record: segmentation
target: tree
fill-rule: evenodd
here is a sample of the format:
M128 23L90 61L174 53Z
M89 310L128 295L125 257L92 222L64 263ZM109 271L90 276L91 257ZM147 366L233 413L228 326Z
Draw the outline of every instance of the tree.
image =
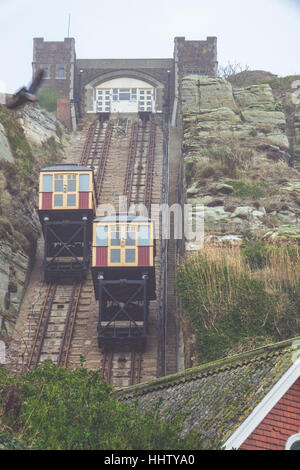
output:
M218 76L221 78L227 79L233 76L243 72L248 72L251 68L247 65L243 66L239 63L234 63L228 62L226 66L224 66L220 65L218 69Z
M0 368L0 443L7 448L39 449L48 450L119 450L182 449L189 450L201 448L203 440L197 431L182 436L183 424L183 416L170 414L161 419L160 401L152 410L142 412L137 403L132 404L120 401L112 393L112 388L101 378L101 371L91 371L83 367L73 370L57 366L50 361L43 363L34 371L10 377L7 371Z
M55 112L57 109L57 100L62 97L60 95L49 88L43 88L37 95L37 97L39 101L40 106L50 112Z

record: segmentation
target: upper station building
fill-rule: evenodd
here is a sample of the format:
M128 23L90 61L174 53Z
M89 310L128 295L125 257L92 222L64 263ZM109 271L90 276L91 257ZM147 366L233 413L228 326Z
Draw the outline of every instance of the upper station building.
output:
M159 113L168 112L172 114L175 123L177 112L177 105L180 98L180 88L181 78L187 74L195 74L215 76L217 72L217 38L209 37L203 41L188 41L183 37L176 37L175 41L173 58L161 59L77 59L75 49L75 38L66 38L62 41L46 41L42 38L33 38L33 74L40 68L45 69L45 78L43 86L51 89L60 95L58 103L58 116L70 129L75 128L77 119L86 113L129 113L146 112Z

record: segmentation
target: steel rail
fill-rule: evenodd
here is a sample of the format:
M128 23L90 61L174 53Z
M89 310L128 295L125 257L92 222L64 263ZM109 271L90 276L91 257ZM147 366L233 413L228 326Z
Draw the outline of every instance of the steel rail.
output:
M91 161L89 164L90 167L93 167L95 159L96 158L99 151L99 144L102 133L103 125L103 121L98 121L98 123L96 127L93 142L94 146L93 151L91 148Z
M57 361L57 366L62 365L67 366L70 349L73 336L74 328L77 316L81 291L82 287L82 282L74 284L72 290L71 297L64 327L64 329Z
M96 130L97 125L97 121L94 121L89 128L87 134L86 138L81 157L80 164L84 166L87 166L88 161L88 157L90 153L94 137Z
M138 383L140 383L141 379L142 361L142 352L133 350L131 353L131 361L130 378L129 385L134 385Z
M137 204L142 202L146 206L149 218L150 216L152 197L152 193L154 174L155 153L156 145L156 126L152 119L150 121L150 128L148 137L145 144L146 124L143 123L140 143L138 146L139 140L138 134L139 128L138 123L134 123L131 134L131 138L129 146L128 158L125 179L123 194L127 197L128 210L132 203ZM145 145L148 144L147 154L145 159ZM133 201L132 195L134 187L136 190ZM144 191L141 195L141 189L144 185ZM143 176L146 183L142 184ZM137 149L139 146L138 155L137 154ZM145 160L145 167L143 160Z
M123 195L127 197L127 210L129 209L131 201L132 189L133 183L134 169L136 158L138 138L138 131L139 129L138 122L134 122L132 126L131 133L127 163L124 186Z
M104 350L103 352L102 369L102 377L105 381L105 377L109 384L111 384L113 373L112 375L113 363L113 351L108 351ZM107 363L107 367L106 369L106 365Z
M143 122L142 127L142 133L139 151L139 155L136 160L137 160L137 167L135 168L137 171L136 176L136 180L134 184L136 188L136 192L135 196L134 203L137 204L142 201L139 200L141 184L142 177L143 171L143 163L145 148L145 136L147 124L146 122Z
M113 130L113 125L112 121L109 121L107 125L103 144L101 151L101 154L99 158L99 162L97 170L96 179L96 189L98 201L100 201L101 191L102 193L103 182L105 174L109 153Z
M57 287L57 282L49 283L47 290L45 298L43 303L35 336L32 347L30 356L27 365L29 371L34 361L34 368L36 368L39 362L40 357L46 333L48 325L50 315ZM35 362L33 359L36 350L36 355Z
M150 125L149 140L147 160L146 176L144 196L144 204L147 208L149 218L151 215L151 210L152 194L154 174L155 153L156 145L156 127L155 123L151 120Z

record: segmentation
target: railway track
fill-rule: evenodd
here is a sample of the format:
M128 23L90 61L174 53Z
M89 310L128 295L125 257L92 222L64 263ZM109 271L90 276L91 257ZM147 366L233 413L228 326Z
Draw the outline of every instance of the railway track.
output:
M27 362L27 370L35 369L39 363L45 360L50 359L58 365L63 365L67 366L78 309L82 283L76 283L73 285L58 285L55 281L46 285L46 291L36 327L31 349Z
M85 166L88 166L94 168L96 188L98 201L100 200L101 192L106 169L106 165L109 157L109 152L113 131L113 121L104 121L100 119L93 122L88 131L86 141L84 146L80 163Z
M46 285L46 289L36 327L35 332L27 362L27 370L34 369L44 360L50 359L58 365L68 366L69 357L81 293L83 284L79 283L59 285L55 282ZM95 172L96 188L98 200L100 198L103 180L105 176L106 165L109 155L109 151L113 129L113 123L110 121L104 122L98 119L90 127L88 131L80 162L80 164L93 167Z
M123 194L127 197L128 209L134 204L138 204L143 203L147 209L149 217L151 216L151 208L155 158L156 136L156 126L152 119L147 122L143 122L141 127L136 122L134 126L133 124L130 142L128 156L128 160L125 178Z
M98 305L94 299L92 281L88 279L82 284L39 283L38 302L28 317L28 325L22 328L29 333L25 349L22 355L22 364L30 370L35 369L40 362L49 359L59 365L77 368L80 364L80 356L86 357L86 366L95 369L102 368L102 376L115 387L125 387L156 377L157 363L157 307L155 301L150 303L150 330L154 332L150 341L153 354L148 351L145 353L128 350L107 352L99 350L95 326L98 318ZM154 186L154 198L159 203L160 191L160 183L155 183L154 178L155 153L157 145L161 146L161 141L157 144L157 126L154 121L141 122L137 116L129 119L117 120L95 121L82 137L80 151L77 158L81 165L92 166L94 170L98 199L98 203L108 203L116 201L116 197L127 195L129 205L144 203L150 213Z
M127 197L127 209L129 210L132 205L143 203L146 207L150 218L154 172L156 137L156 125L150 118L150 121L140 123L136 122L132 123L129 145L126 171L123 191L123 195ZM109 383L117 387L128 386L140 383L142 379L143 371L143 352L134 350L121 352L113 350L108 352L104 351L102 361L102 377Z
M111 350L113 351L104 351L102 359L102 378L115 386L124 386L124 380L128 386L140 383L142 374L143 353L140 351L127 351L121 352Z
M127 161L123 191L123 195L127 196L128 209L133 204L143 203L146 207L150 218L153 182L155 156L156 134L156 124L151 120L140 123L136 120L129 125L127 119L124 134L126 137L128 130L130 134L127 157ZM142 378L143 360L143 353L132 350L119 352L119 351L102 351L102 376L109 383L117 387L122 386L132 385L140 382ZM107 165L114 126L112 120L105 123L98 122L92 125L87 135L87 138L82 157L82 163L96 168L96 184L98 200L99 202ZM118 129L118 123L115 128ZM122 138L121 134L118 138Z

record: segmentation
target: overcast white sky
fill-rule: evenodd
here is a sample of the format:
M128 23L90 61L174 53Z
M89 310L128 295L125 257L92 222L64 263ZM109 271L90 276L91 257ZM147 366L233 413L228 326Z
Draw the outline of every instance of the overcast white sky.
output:
M46 40L62 41L67 35L68 27L68 14L71 13L70 37L75 37L77 58L167 58L173 56L174 36L184 36L189 40L204 39L208 36L218 36L218 59L220 64L225 65L229 62L238 62L253 69L263 69L282 76L300 73L300 0L113 0L0 0L0 88L6 87L7 92L13 92L22 85L29 83L31 78L32 46L32 37L42 37Z

